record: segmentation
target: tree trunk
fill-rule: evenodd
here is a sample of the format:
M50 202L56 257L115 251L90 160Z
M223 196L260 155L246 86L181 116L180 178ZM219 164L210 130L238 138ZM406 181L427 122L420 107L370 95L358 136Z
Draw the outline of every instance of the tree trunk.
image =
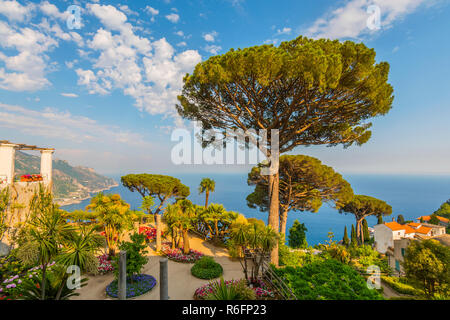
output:
M161 249L161 216L162 215L158 214L156 216L156 251L158 251L158 253Z
M284 209L280 216L280 232L283 236L283 238L285 238L286 232L287 219L288 213L288 209Z
M279 230L279 176L278 172L275 174L269 176L269 208L268 225L276 232L280 231ZM271 252L270 259L271 257L271 263L278 267L278 259L279 261L278 252L278 242L274 247Z
M45 300L45 293L46 275L46 271L47 267L46 263L43 263L42 273L41 290L41 300Z
M356 225L357 223L356 229L358 244L364 244L364 236L362 228L362 220L365 218L361 218L356 220Z
M215 230L215 237L214 237L217 241L219 237L218 224L218 220L215 220L214 224Z
M209 190L206 190L206 196L205 207L207 210L208 206L209 192Z
M183 231L183 242L184 250L184 254L189 254L190 250L189 240L188 231L189 230L185 229Z

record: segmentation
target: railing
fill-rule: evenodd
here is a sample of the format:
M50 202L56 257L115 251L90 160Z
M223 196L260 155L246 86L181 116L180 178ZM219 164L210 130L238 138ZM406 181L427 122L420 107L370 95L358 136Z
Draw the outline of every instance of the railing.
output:
M267 281L268 283L276 293L280 295L283 299L288 300L298 300L294 293L292 291L290 287L275 273L270 266L266 260L262 264L262 275L263 279Z

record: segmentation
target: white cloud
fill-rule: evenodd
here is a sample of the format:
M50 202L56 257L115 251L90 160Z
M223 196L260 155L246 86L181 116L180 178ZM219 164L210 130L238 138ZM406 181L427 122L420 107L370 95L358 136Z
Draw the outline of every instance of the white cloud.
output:
M358 38L360 35L372 32L367 26L368 20L373 13L368 13L367 10L370 5L377 5L380 9L381 17L381 28L389 28L395 21L416 10L418 7L426 2L425 0L398 0L394 1L390 0L350 0L344 5L335 9L323 17L317 19L311 27L306 30L307 35L314 38L328 38L332 39L347 38Z
M105 95L117 89L130 96L135 100L135 104L138 109L153 114L161 114L176 117L175 105L177 101L176 97L181 91L183 77L187 72L191 72L195 65L201 61L201 57L197 51L189 50L177 54L171 44L164 38L152 42L135 34L131 25L123 14L111 6L90 5L91 13L98 17L105 27L98 29L92 38L86 41L90 59L94 61L92 67L87 69L81 68L75 70L78 76L78 84L86 87L91 94L98 94Z
M151 21L154 22L155 20L155 16L159 14L159 10L156 9L150 6L146 6L144 9L144 11L148 12L151 16Z
M8 1L0 0L0 14L2 14L6 17L11 21L17 21L22 22L27 19L30 15L32 10L34 9L34 5L32 4L28 4L25 6L21 5L21 4L14 0L12 1Z
M179 30L180 31L175 32L175 34L181 37L184 37L185 36L183 31Z
M0 20L0 47L7 49L15 49L19 53L16 55L8 55L0 51L0 61L4 62L6 68L0 68L0 88L13 91L32 91L37 90L49 85L49 81L45 77L47 66L48 56L45 54L59 44L58 42L50 36L28 27L22 28L13 27Z
M187 43L184 41L180 42L177 44L177 46L182 47L187 46Z
M77 98L78 96L77 94L73 93L61 93L62 96L72 98Z
M204 50L214 55L218 54L219 51L223 49L222 48L221 46L213 45L209 45L205 46Z
M0 127L13 129L29 135L51 138L61 138L68 141L79 143L84 143L88 142L97 143L101 143L107 141L114 143L125 144L136 147L149 147L152 145L144 139L140 134L129 131L123 130L118 127L105 125L87 117L73 115L68 112L63 112L48 108L38 111L15 105L11 105L0 103Z
M180 17L179 16L179 15L175 13L171 13L171 14L165 16L167 20L168 20L173 23L177 23L178 22Z
M70 14L68 11L60 12L58 8L54 5L48 2L48 1L44 1L39 4L39 9L46 15L64 21L66 21Z
M288 27L284 27L283 29L278 29L277 31L277 35L287 35L291 33L292 31L292 29Z
M204 34L203 36L204 40L210 42L214 42L216 37L218 36L218 33L216 31L212 31L212 32Z

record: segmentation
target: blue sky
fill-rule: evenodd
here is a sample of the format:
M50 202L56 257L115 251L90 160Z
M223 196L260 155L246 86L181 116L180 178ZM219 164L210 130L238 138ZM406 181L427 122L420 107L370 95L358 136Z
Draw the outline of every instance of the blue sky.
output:
M450 174L450 80L450 62L447 55L450 50L450 6L447 0L409 0L287 1L225 0L183 1L179 0L131 1L0 1L0 139L57 148L55 157L69 160L72 164L89 166L103 173L193 171L197 172L226 171L247 171L249 166L173 166L170 157L171 148L177 143L169 141L174 128L190 125L178 118L174 107L184 74L192 71L197 63L215 54L225 53L228 49L271 43L275 45L302 35L363 42L377 51L377 61L387 61L391 64L390 83L394 86L395 102L390 113L374 120L372 139L365 145L348 149L320 147L299 148L293 153L303 153L318 157L325 163L345 173ZM80 6L80 29L70 29L67 24L69 5ZM380 10L380 28L375 30L366 27L370 15L366 8L376 4Z

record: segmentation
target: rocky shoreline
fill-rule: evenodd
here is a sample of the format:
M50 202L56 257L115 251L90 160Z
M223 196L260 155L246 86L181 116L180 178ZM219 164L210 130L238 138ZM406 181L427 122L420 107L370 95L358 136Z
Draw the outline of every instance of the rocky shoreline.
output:
M85 197L73 199L74 198L67 198L54 201L60 206L66 206L74 204L77 204L85 200L90 199L93 195L93 194L104 191L109 190L112 188L119 186L119 184L117 182L105 188L98 189L92 190L89 191L89 195Z

